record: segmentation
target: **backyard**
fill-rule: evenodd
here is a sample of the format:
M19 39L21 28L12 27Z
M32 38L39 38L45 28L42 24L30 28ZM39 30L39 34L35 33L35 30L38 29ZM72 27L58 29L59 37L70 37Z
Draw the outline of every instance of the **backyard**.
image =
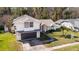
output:
M65 38L65 36L62 36L62 31L57 31L59 32L54 32L47 34L48 36L52 38L56 38L57 40L48 44L45 45L48 47L50 47L57 46L70 43L77 42L79 41L79 32L68 31L66 34L72 34L77 37L73 38Z
M18 42L17 42L14 34L8 32L6 33L0 33L0 51L15 51L22 50L21 44Z

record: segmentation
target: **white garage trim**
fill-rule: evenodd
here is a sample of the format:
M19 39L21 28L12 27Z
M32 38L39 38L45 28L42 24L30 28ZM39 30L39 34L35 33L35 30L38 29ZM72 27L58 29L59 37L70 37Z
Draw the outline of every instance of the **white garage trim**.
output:
M16 33L16 38L17 40L21 40L21 33L17 32Z
M40 31L37 31L37 38L40 38Z

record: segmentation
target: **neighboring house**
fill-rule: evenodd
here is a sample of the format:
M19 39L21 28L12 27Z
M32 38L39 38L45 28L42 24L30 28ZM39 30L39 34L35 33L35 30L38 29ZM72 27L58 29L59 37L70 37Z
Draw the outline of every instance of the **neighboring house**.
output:
M48 20L46 20L44 19L44 21L41 20L39 20L27 15L23 15L23 16L18 17L16 19L14 19L13 23L15 28L16 36L17 37L17 40L21 40L22 39L22 40L29 39L29 38L40 38L40 32L44 31L44 32L48 30L50 30L48 28L50 28L50 26L53 25L51 24L52 23L51 20L48 21ZM49 22L50 24L48 24ZM51 22L51 23L50 23Z
M69 20L67 19L59 19L59 20L54 23L60 25L61 25L61 23L65 22L69 22Z
M6 32L8 31L8 29L6 25L2 22L0 22L0 27L3 27L3 31Z
M9 32L8 28L4 23L4 32ZM11 29L12 32L14 32L14 26L12 26Z
M52 25L52 30L56 30L60 28L61 26L57 24L53 24L55 25Z
M74 30L74 27L72 23L68 22L64 22L60 24L62 25L60 26L63 26L72 30Z
M79 19L73 19L69 21L73 24L73 25L75 29L75 31L79 31Z
M69 22L71 25L68 26L75 27L74 28L75 31L79 31L79 19L61 19L55 22L55 24L61 25L62 23L66 23L68 24L66 25L67 27Z
M68 19L61 19L57 21L54 23L60 26L60 27L63 26L68 28L74 30L74 25L72 20Z
M8 32L8 28L4 23L4 32Z

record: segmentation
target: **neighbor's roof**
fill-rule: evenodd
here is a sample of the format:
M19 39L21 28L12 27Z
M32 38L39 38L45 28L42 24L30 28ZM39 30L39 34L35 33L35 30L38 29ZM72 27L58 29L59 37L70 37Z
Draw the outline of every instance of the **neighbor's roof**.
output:
M40 19L40 21L42 25L45 24L47 26L53 26L51 25L56 24L50 19Z
M61 19L55 22L57 24L61 24L63 22L69 22L69 20L68 19L64 20L66 19Z

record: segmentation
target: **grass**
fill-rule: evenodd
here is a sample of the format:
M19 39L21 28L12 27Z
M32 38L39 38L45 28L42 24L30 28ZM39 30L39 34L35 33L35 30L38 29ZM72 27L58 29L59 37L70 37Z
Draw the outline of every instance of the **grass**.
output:
M77 44L77 45L65 47L63 48L53 50L55 51L79 51L79 44Z
M53 42L52 42L46 45L47 47L51 47L61 45L69 43L76 42L78 39L79 41L79 38L72 38L74 39L69 38L71 39L65 38L66 37L62 36L62 32L60 31L58 32L53 32L48 34L48 36L52 38L56 38L58 40ZM76 32L68 31L67 34L71 34L69 33L76 35L74 36L78 36L79 37L79 32Z
M8 33L0 33L0 51L12 51L21 50L21 44L17 42L14 34Z

